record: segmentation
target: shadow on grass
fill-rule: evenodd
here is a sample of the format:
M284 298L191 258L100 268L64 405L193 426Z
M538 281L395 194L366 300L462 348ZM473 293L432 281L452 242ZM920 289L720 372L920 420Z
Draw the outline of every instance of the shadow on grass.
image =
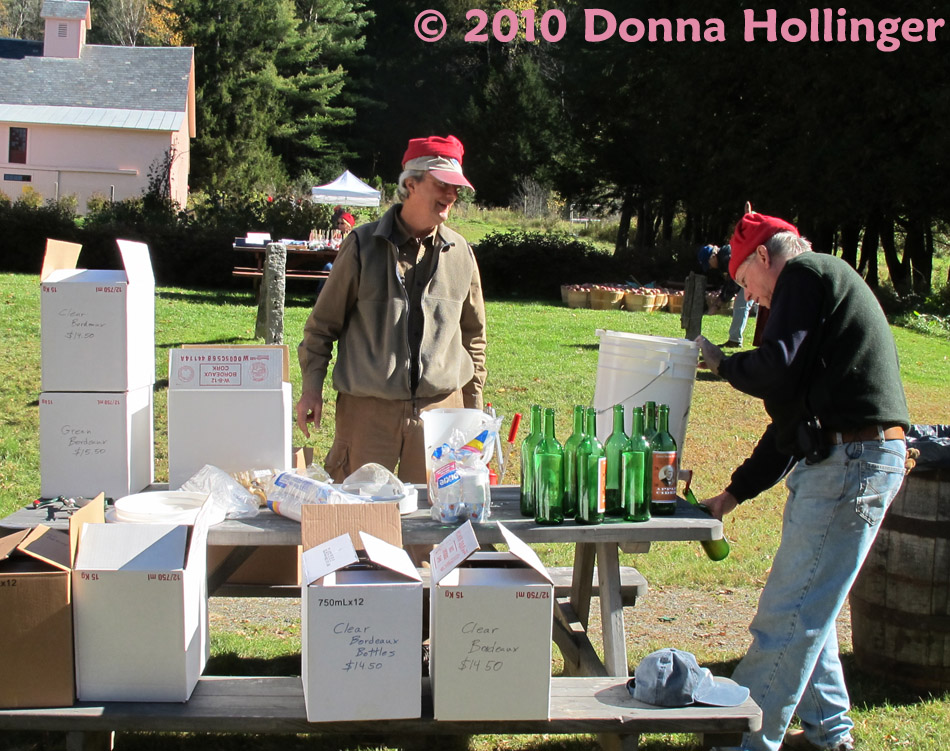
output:
M156 291L156 298L161 300L180 301L196 304L206 303L211 304L237 306L256 305L256 296L254 291L218 289L197 289L171 291L167 290Z
M885 707L912 706L932 698L950 700L950 691L936 692L917 691L891 680L887 680L862 670L857 664L852 652L840 654L852 706L863 711L867 711ZM734 659L706 664L715 676L731 676L740 659Z

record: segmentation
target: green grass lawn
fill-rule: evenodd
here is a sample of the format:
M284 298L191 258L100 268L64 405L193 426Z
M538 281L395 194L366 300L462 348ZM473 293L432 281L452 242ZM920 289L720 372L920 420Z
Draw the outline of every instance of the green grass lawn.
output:
M526 414L532 403L556 407L558 437L570 434L571 405L591 403L597 371L597 328L673 337L681 336L678 315L571 309L557 304L488 301L489 373L485 396L501 415ZM6 354L0 384L0 516L34 500L39 491L38 398L40 383L39 288L36 276L0 274L1 325ZM709 592L736 587L760 587L777 544L784 492L776 487L752 503L746 504L727 520L726 531L732 542L732 554L724 563L709 563L696 544L656 543L648 556L624 556L622 564L638 566L653 587L686 586ZM253 343L256 309L251 292L159 288L156 301L155 480L167 480L167 435L166 422L168 350L186 343ZM767 421L760 403L739 393L707 373L700 373L695 385L684 452L686 466L695 471L695 487L700 497L721 491L735 466L748 454ZM950 696L920 700L859 674L852 687L856 721L865 751L943 751L950 733ZM950 339L894 328L913 422L949 423L946 392L950 379ZM254 671L277 660L292 661L300 640L263 631L243 636L215 634L213 643L218 661L252 661ZM474 748L590 749L591 738L544 739L510 736L473 739ZM124 742L122 748L207 748L208 739L141 734ZM286 339L294 350L312 301L297 293L288 300L285 321ZM331 441L333 393L329 391L323 430L311 442L322 459ZM537 546L549 565L569 565L572 557L569 545ZM645 738L644 749L693 748L683 735ZM715 342L726 339L729 317L706 317L703 332ZM374 748L359 740L307 742L307 748ZM244 748L239 739L219 739L214 748ZM721 659L721 655L702 646L696 650L700 660ZM299 369L291 367L295 397L300 391ZM519 457L513 453L508 482L514 482ZM299 741L281 741L281 748L295 748ZM307 443L295 427L294 443ZM269 748L261 739L255 739L255 748ZM14 748L34 748L29 739ZM742 655L725 655L727 663Z

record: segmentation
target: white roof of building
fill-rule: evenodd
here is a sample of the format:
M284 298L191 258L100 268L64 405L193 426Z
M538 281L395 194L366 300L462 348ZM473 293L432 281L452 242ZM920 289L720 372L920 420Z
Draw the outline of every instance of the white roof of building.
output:
M176 131L181 128L185 113L178 111L159 111L40 105L0 104L0 121L30 124L60 125L135 129L144 130Z

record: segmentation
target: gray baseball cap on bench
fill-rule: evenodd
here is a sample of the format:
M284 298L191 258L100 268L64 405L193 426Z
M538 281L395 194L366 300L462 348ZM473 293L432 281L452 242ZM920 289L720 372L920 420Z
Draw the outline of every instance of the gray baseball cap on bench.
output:
M748 689L737 684L717 681L708 669L700 667L693 654L673 648L667 648L650 653L640 662L635 671L635 677L628 682L628 689L636 700L656 706L671 707L684 707L695 703L716 706L737 706L747 700L750 694Z

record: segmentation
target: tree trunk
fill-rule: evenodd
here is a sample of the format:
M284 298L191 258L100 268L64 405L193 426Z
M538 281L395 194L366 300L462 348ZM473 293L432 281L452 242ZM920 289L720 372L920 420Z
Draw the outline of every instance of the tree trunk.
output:
M664 198L662 205L662 237L664 244L669 247L672 243L673 237L673 228L675 216L676 201L670 198Z
M861 256L858 271L872 289L877 289L879 285L877 259L878 248L879 244L880 212L874 209L868 218L861 246Z
M620 212L620 218L615 247L614 255L619 258L626 259L633 257L632 250L629 246L629 235L631 223L631 218L633 210L633 194L627 190L624 194Z
M857 267L857 252L860 234L860 225L855 222L849 222L842 226L840 234L841 258L855 268Z
M637 228L635 238L635 246L638 248L651 248L655 246L655 239L652 208L651 203L646 197L641 194L638 204L637 223Z
M932 262L932 237L928 249L928 235L930 235L929 220L926 216L912 215L908 220L908 228L905 240L904 258L910 262L911 285L914 292L925 297L931 290Z
M898 256L895 244L894 231L894 221L890 216L884 215L881 220L880 231L880 241L883 248L887 267L893 284L898 296L903 297L909 294L911 288L910 283L909 271Z

